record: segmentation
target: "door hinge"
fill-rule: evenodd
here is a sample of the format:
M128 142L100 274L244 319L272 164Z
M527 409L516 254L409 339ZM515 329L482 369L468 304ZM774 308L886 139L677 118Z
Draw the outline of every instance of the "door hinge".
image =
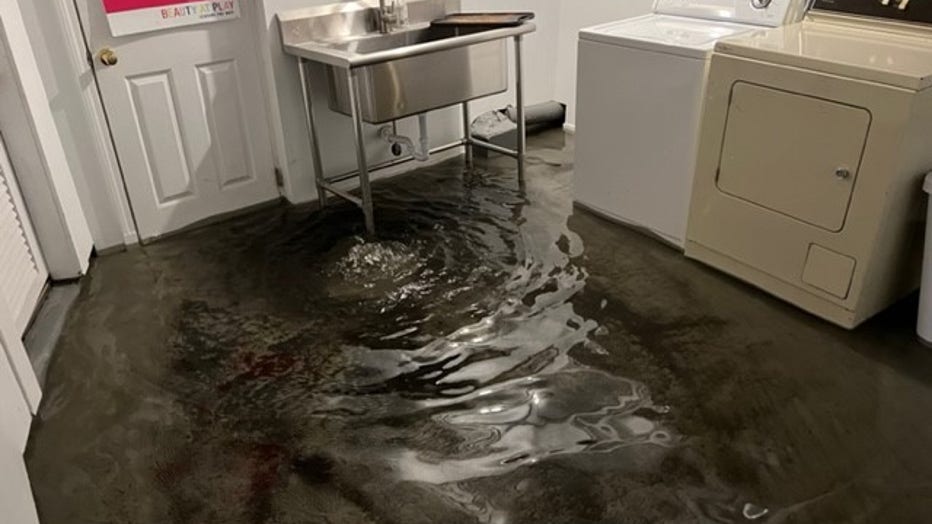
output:
M284 177L282 172L280 168L276 167L275 169L274 167L274 176L276 183L278 187L283 188L284 186Z

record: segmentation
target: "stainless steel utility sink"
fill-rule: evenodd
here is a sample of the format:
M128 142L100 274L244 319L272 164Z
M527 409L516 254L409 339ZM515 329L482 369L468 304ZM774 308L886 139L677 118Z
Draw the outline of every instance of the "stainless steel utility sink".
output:
M363 120L372 123L380 123L456 104L465 101L506 91L508 86L507 49L505 39L471 44L365 66L359 69L360 103ZM334 45L333 49L342 49L358 55L367 55L392 50L409 48L429 43L441 42L461 36L454 29L443 27L430 27L368 38ZM346 114L350 113L349 84L345 75L333 66L328 66L331 109Z
M436 26L430 23L460 10L460 0L408 0L408 24L393 32L379 31L395 26L402 17L393 11L379 9L379 0L358 0L302 9L280 14L279 19L285 53L296 56L320 206L326 207L329 195L335 195L360 207L364 215L366 230L372 236L376 231L370 172L422 158L409 152L407 157L370 166L364 122L379 124L415 114L424 114L421 123L425 123L427 111L458 104L462 106L463 137L456 142L431 149L430 154L464 146L466 165L472 165L473 148L478 147L516 158L519 186L523 188L526 156L526 133L523 86L523 35L535 31L535 26L529 23L507 28ZM322 65L329 81L329 101L331 108L352 117L358 170L330 176L324 173L320 143L320 130L315 116L317 103L311 75L320 75L321 69L312 67L312 63ZM517 109L517 147L513 150L481 140L471 135L470 100L502 92L508 88L507 40L515 40L515 105ZM335 185L353 178L359 179L359 197Z
M533 24L504 28L459 28L431 26L429 22L458 9L458 2L439 0L421 0L408 3L410 23L403 31L383 34L378 31L378 2L365 1L308 8L279 15L285 52L307 60L324 64L329 78L329 102L332 110L351 115L350 85L345 70L352 69L358 75L361 118L366 122L378 124L506 91L508 86L507 38L535 31Z

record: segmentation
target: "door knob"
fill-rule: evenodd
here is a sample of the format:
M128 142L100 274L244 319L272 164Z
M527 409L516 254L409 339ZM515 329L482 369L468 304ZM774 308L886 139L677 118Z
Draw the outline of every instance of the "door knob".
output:
M98 53L98 57L101 63L106 66L115 66L118 62L118 57L114 50L110 48L104 48Z

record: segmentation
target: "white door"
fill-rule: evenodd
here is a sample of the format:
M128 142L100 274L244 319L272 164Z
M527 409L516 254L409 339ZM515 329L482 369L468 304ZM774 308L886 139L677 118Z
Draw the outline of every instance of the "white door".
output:
M2 521L19 524L38 524L38 518L22 454L25 446L25 436L20 434L23 427L28 433L29 413L25 409L25 405L16 385L10 367L0 353L0 473L0 509L3 513Z
M41 394L38 382L21 340L22 336L44 288L48 274L39 250L1 137L0 138L0 345L0 359L9 366L19 388L18 394L21 401L24 397L34 413L38 408Z
M21 337L41 296L48 277L48 273L29 220L5 146L0 135L0 298L12 315L11 322Z
M17 453L6 443L0 440L0 469L3 473L0 477L0 508L3 512L3 522L22 524L39 524L31 490L21 453Z
M0 442L10 444L21 454L25 448L31 422L31 412L21 389L19 383L8 356L13 348L8 347L4 336L0 335Z
M8 357L12 349L6 345L11 338L18 344L18 337L10 337L5 334L1 317L0 320L0 473L0 509L3 522L30 524L39 524L22 455L25 448L31 421L30 411ZM5 313L0 306L0 316Z
M151 238L186 226L203 219L278 198L265 102L263 97L255 33L255 6L252 0L241 0L242 18L121 37L112 37L101 0L80 0L81 14L98 77L99 86L141 238ZM103 65L99 52L111 48L118 62L111 66Z

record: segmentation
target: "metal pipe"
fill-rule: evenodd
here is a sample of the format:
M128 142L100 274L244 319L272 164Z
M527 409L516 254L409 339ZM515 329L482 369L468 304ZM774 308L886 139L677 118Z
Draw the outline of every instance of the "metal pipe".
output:
M381 33L386 34L389 32L388 24L386 19L387 11L387 0L379 0L379 29Z
M430 54L451 49L470 46L476 44L511 38L517 34L526 34L536 30L536 25L529 23L519 26L479 31L457 36L399 47L394 47L369 53L356 53L335 49L325 44L310 42L298 42L285 45L285 51L290 54L343 69L378 64L395 60ZM405 30L416 30L430 28L430 23L409 25Z
M379 0L379 31L384 34L390 33L395 27L407 25L407 8L405 0Z
M360 183L360 190L366 230L368 234L374 236L375 230L374 212L371 187L368 169L360 101L358 74L357 69L348 69L346 73L350 88L349 90L351 113L354 125L354 136L357 153Z
M469 101L462 102L462 111L465 147L465 160L467 167L472 167L473 163L473 149L471 141L472 140L471 127L471 119L469 105Z
M327 183L332 184L341 182L355 178L359 176L358 170L354 170L352 171L326 178ZM372 167L370 171L375 171L376 167Z
M417 143L410 137L398 134L397 128L394 124L391 126L386 125L379 128L378 133L381 138L393 146L399 146L403 152L421 162L427 162L430 158L430 142L427 116L427 112L418 114L419 136Z
M519 182L523 185L525 172L526 148L526 121L524 99L523 56L522 57L523 47L523 35L515 35L516 89L517 129L517 152L518 174Z
M335 187L328 183L324 183L323 186L326 191L329 191L335 195L348 201L356 205L357 206L362 207L363 204L361 200L348 192L341 189Z
M369 167L369 173L371 174L378 171L404 164L413 162L415 159L409 156L405 158L389 160ZM359 170L355 170L331 177L325 179L327 183L332 184L342 182L359 176ZM434 155L465 145L465 140L460 140L452 143L436 147L430 150L430 154Z
M307 74L306 69L308 63L304 58L299 58L298 63L299 75L302 87L303 102L305 107L306 125L309 134L312 156L313 167L315 171L315 176L319 205L321 209L325 208L327 204L327 198L326 191L322 185L325 180L323 170L319 144L319 138L316 129L315 113L313 107L313 95Z
M425 161L429 159L430 153L430 143L428 121L427 117L428 113L425 112L418 115L419 131L419 143L418 141L419 148L416 156L418 160Z
M472 145L508 156L519 160L519 152L476 138L471 138L469 141Z

